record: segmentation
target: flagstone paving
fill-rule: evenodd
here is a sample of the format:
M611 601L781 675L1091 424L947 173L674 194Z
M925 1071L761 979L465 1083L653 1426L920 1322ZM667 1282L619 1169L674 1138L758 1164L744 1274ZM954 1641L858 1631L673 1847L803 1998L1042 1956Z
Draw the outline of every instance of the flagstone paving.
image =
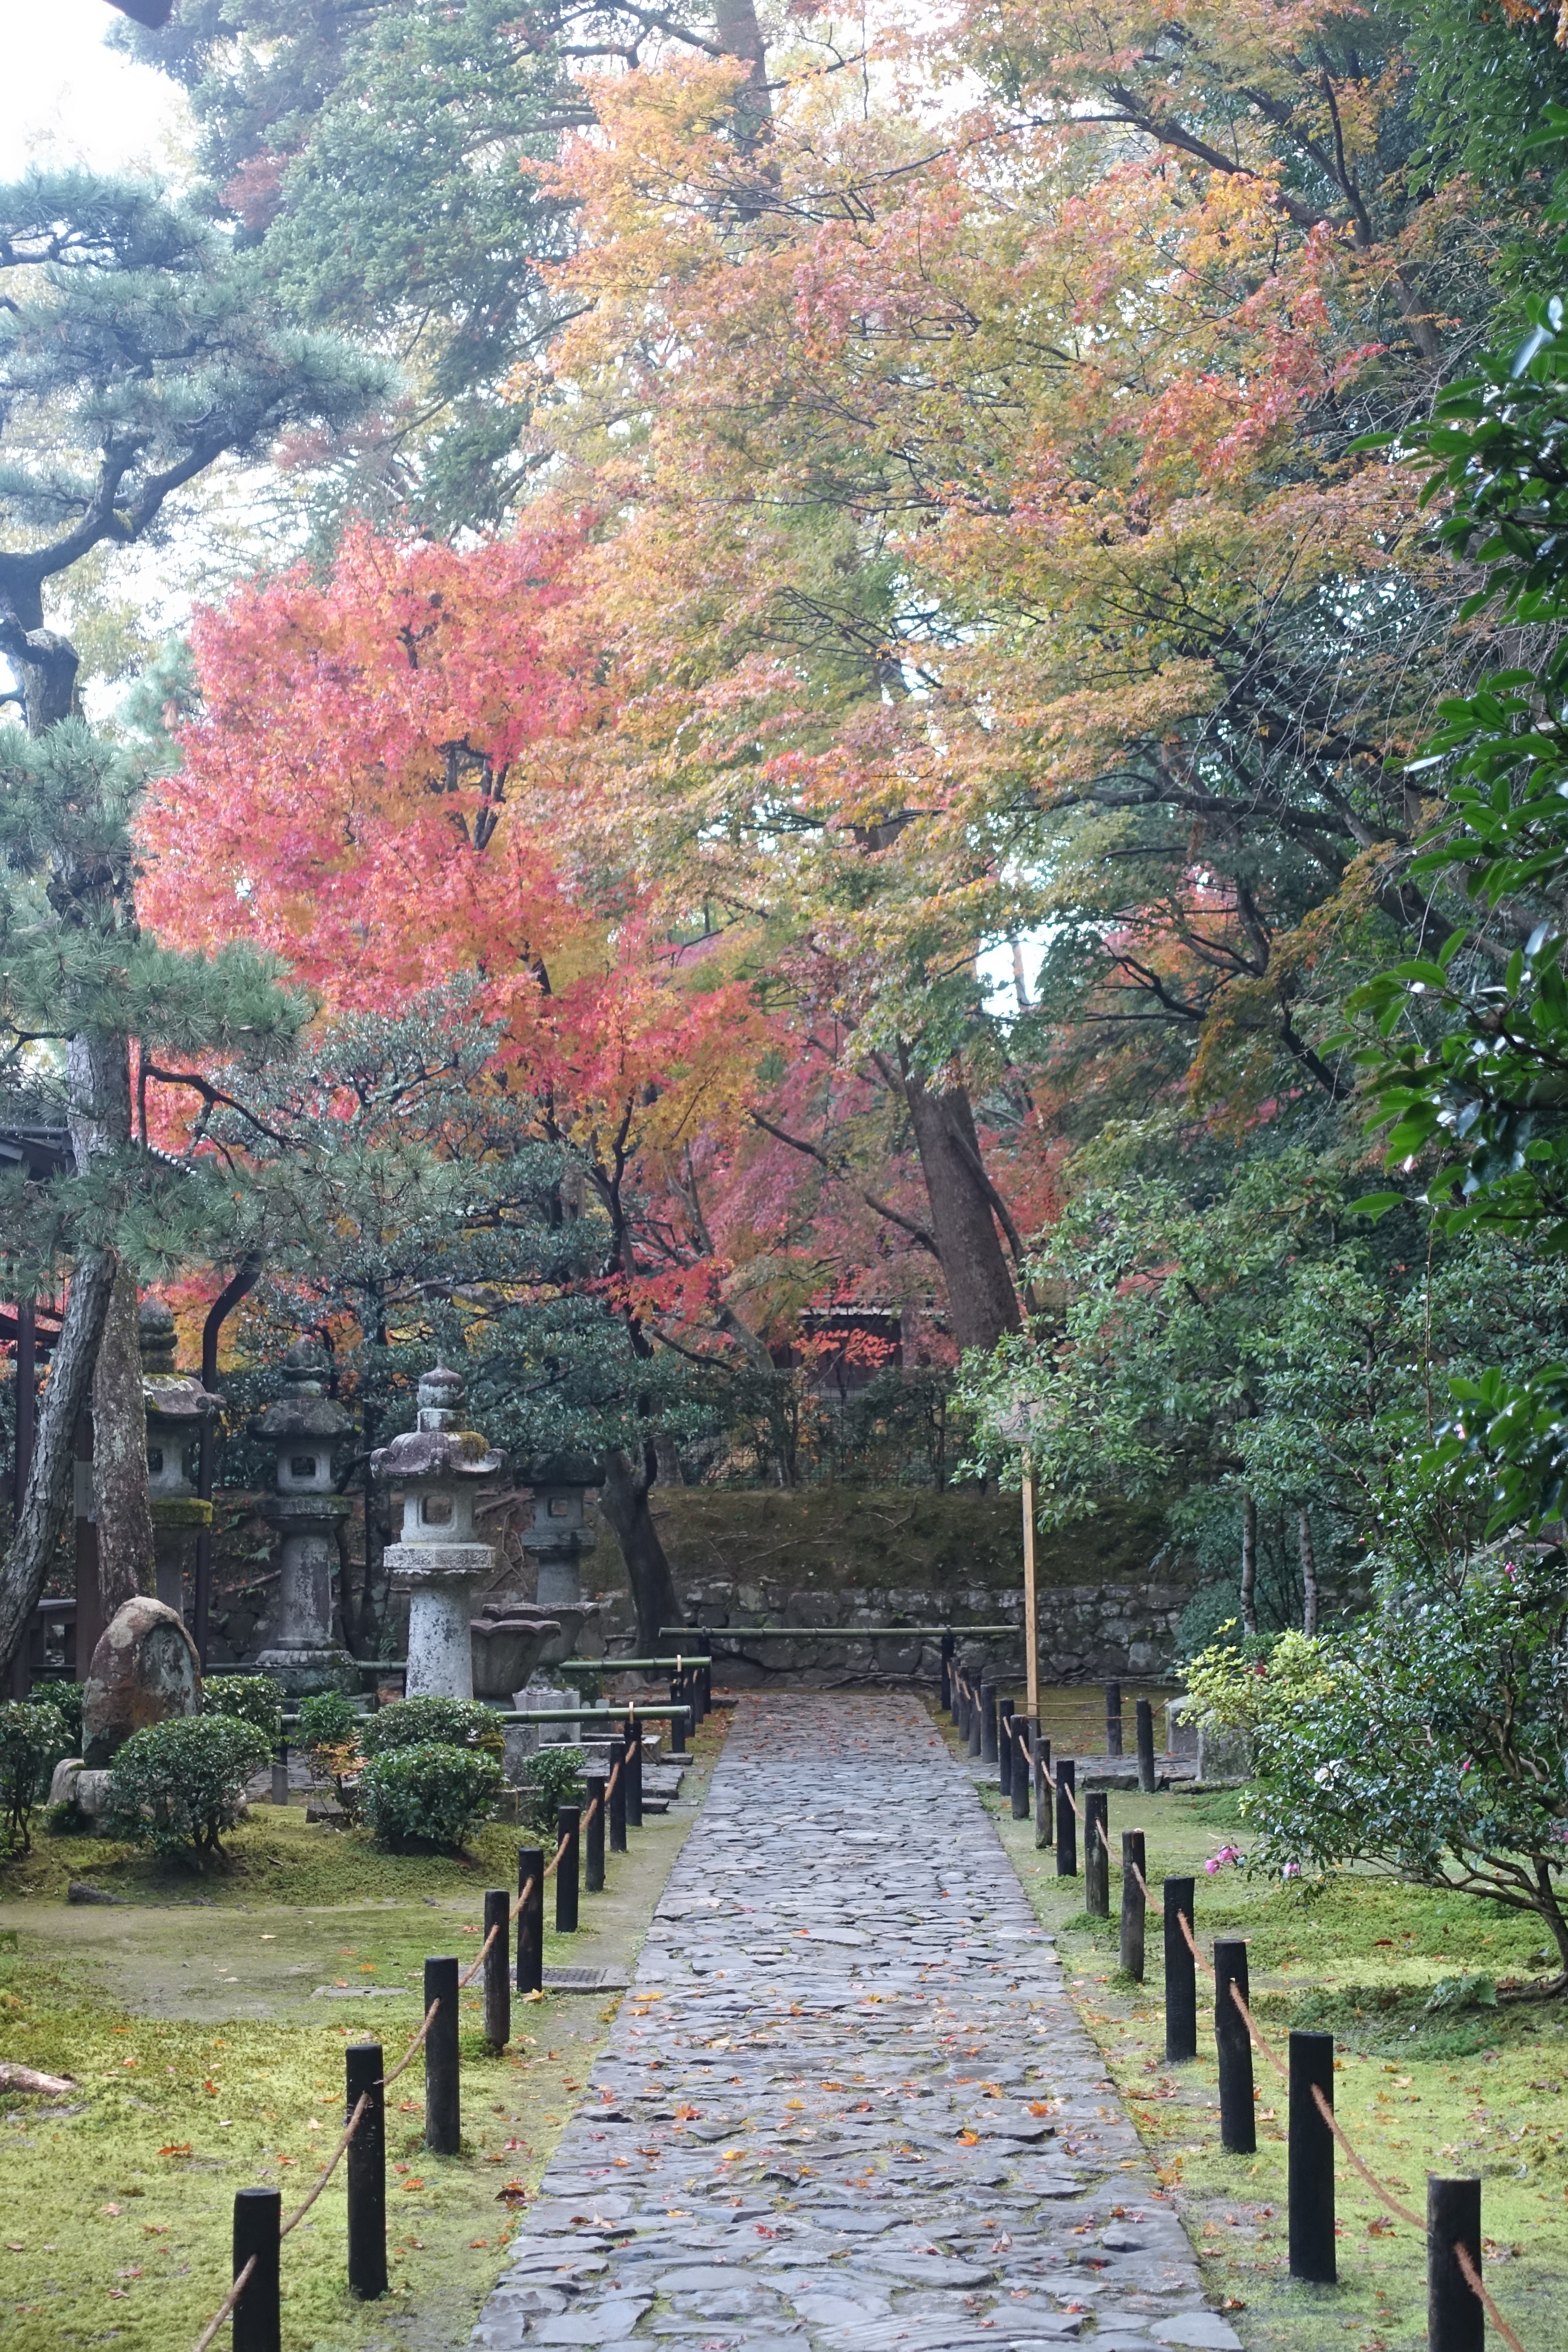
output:
M471 2340L480 2347L692 2346L692 2352L918 2352L1079 2342L1100 2352L1237 2346L1230 2324L1205 2307L1194 2255L1062 1987L1058 1967L966 1774L910 1697L742 1697L710 1788L657 1911L631 1991Z

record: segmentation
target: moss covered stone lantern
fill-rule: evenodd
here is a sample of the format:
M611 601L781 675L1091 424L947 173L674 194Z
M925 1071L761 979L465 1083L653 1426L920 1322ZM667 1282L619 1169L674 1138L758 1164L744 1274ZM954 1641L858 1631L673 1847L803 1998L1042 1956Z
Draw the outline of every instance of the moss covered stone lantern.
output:
M394 1589L410 1596L406 1688L408 1696L473 1696L471 1618L475 1594L494 1579L498 1565L494 1548L476 1538L475 1506L501 1473L504 1460L481 1433L462 1426L463 1381L458 1373L438 1364L418 1381L416 1426L372 1455L374 1475L403 1493L403 1539L384 1551Z
M146 1426L149 1505L153 1528L156 1599L184 1616L185 1557L195 1534L212 1523L212 1504L198 1494L199 1454L203 1426L218 1411L218 1400L206 1391L198 1378L176 1370L176 1333L172 1311L161 1300L148 1299L139 1309L139 1338Z
M275 1493L260 1502L258 1512L279 1536L278 1595L268 1625L268 1639L255 1661L258 1669L277 1678L292 1697L338 1686L353 1663L332 1632L332 1577L339 1559L338 1528L353 1506L333 1488L333 1446L353 1426L351 1416L328 1395L326 1353L318 1339L302 1336L287 1351L282 1367L285 1392L250 1423L251 1433L275 1448Z

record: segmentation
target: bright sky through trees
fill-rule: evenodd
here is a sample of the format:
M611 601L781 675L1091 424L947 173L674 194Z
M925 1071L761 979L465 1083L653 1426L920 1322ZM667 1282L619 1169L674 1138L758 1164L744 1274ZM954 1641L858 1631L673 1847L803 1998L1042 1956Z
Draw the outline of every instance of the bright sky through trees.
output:
M30 0L5 0L0 6L0 55L5 60L5 102L0 112L0 179L10 180L32 164L81 163L110 172L154 161L165 176L171 165L170 141L180 141L185 119L184 100L173 82L107 46L107 38L119 20L101 0L51 0L46 8Z

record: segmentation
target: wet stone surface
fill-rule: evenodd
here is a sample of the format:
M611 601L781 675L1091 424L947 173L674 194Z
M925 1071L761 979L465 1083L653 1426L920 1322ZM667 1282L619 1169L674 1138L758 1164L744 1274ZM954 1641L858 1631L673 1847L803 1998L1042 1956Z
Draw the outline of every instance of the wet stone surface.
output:
M945 2347L1084 2344L1102 2352L1238 2345L1229 2323L1205 2308L1193 2253L1061 1985L1058 1967L968 1778L913 1699L743 1697L709 1793L661 1900L626 2002L471 2340L481 2347L689 2345L692 2352L945 2352Z

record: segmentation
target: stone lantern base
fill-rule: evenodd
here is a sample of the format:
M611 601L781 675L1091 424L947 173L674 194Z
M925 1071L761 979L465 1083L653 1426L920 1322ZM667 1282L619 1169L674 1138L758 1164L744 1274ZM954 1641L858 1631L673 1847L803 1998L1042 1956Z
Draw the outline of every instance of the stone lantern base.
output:
M461 1543L388 1546L384 1555L395 1589L409 1593L406 1696L437 1696L469 1700L474 1696L471 1625L475 1593L496 1574L496 1553L489 1545Z
M346 1686L355 1669L355 1662L347 1652L334 1644L310 1648L303 1645L270 1644L257 1654L253 1670L277 1679L288 1697L300 1698Z

